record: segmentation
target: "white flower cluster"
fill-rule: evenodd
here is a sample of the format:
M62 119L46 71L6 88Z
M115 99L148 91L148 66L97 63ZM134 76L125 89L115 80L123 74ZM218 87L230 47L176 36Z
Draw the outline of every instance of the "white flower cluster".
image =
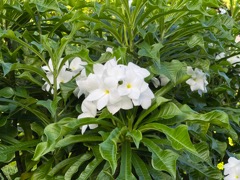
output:
M57 89L61 88L60 87L60 83L65 83L69 81L75 76L83 70L85 65L87 65L87 63L82 61L79 57L77 57L73 59L69 65L69 61L66 61L66 62L62 67L60 70L59 69L61 63L63 59L60 59L60 63L59 61L58 66L56 69L57 70L59 70L58 74L57 79ZM43 90L48 91L51 89L51 93L53 93L53 89L52 86L54 83L54 76L53 74L54 70L52 60L50 59L48 63L48 66L43 66L42 68L45 72L48 79L50 83L46 82L45 83L42 87Z
M85 71L82 71L81 75L77 77L76 82L78 86L74 93L79 98L83 93L87 97L83 100L81 108L83 113L77 118L92 117L96 117L97 111L107 107L110 113L114 114L121 109L127 110L133 108L133 106L142 106L143 109L147 109L151 105L151 101L154 97L153 93L150 89L148 85L143 79L150 75L149 71L134 64L130 62L128 65L123 65L117 64L115 57L104 64L93 64L93 73L90 73L87 77ZM86 130L87 126L82 126L82 134ZM89 128L95 128L97 125L90 125Z
M185 82L190 85L191 91L196 91L196 89L201 96L203 94L201 93L206 93L207 91L206 87L208 84L207 80L206 79L206 74L202 72L203 71L197 68L196 67L194 71L192 68L193 67L188 66L187 69L187 74L191 76L192 77Z
M240 160L237 159L233 157L231 157L228 159L228 163L224 165L224 176L225 174L224 180L240 180Z

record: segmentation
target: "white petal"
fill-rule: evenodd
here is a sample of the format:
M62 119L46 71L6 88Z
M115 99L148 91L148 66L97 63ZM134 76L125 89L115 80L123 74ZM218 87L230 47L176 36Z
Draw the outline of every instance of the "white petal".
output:
M94 129L98 127L98 124L89 124L89 128L92 129Z
M81 108L82 112L86 115L91 117L95 117L97 113L97 110L96 103L89 101L88 101L85 99L82 103Z
M109 95L105 95L101 97L97 102L97 109L100 110L106 106L107 106L109 97L107 96Z
M89 125L83 125L81 128L81 134L85 134L84 133L86 130L88 126Z
M90 101L94 101L99 99L103 97L106 93L101 89L97 89L93 91L87 96L86 100Z

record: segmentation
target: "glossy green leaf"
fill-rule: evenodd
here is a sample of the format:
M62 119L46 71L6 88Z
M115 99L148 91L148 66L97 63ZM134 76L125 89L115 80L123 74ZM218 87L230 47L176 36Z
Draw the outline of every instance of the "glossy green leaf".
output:
M78 171L79 167L80 166L85 162L89 160L90 158L91 160L92 154L88 153L87 153L83 155L76 161L76 162L72 164L66 172L64 176L64 179L67 180L71 180L73 175Z
M31 82L32 82L37 85L41 87L43 84L37 80L37 79L32 76L30 72L24 71L26 72L24 72L18 76L16 77L18 78L25 79Z
M189 2L188 0L187 7L189 10L196 10L200 9L202 4L202 0L190 0Z
M0 89L0 97L9 98L11 98L14 94L15 93L14 90L10 87L6 87L2 89Z
M65 167L70 165L77 161L81 156L81 155L79 156L68 158L60 162L55 166L52 168L48 174L50 176L57 176L54 174L56 174Z
M117 167L117 155L118 149L117 145L119 140L120 135L127 130L125 129L127 128L123 128L121 129L117 127L113 130L112 130L110 134L106 140L99 145L100 151L101 154L104 159L108 161L110 165L112 170L112 173L113 175Z
M77 180L88 179L89 179L89 177L93 174L96 169L100 164L103 160L103 158L101 156L99 150L98 152L98 148L97 146L97 150L94 151L94 154L95 158L90 162L88 164L84 170L77 179Z
M132 173L132 152L131 145L129 141L125 140L122 144L121 155L121 159L120 172L118 178L117 176L117 180L127 179L132 180L136 180L136 178Z
M145 163L136 153L132 153L132 163L134 168L139 180L151 180L151 177L149 173Z
M2 62L1 64L3 69L4 75L5 77L6 75L7 74L11 71L12 63L6 63Z
M159 112L158 115L159 118L168 119L172 118L178 115L181 115L182 113L182 112L173 102L170 102L166 103L162 106L161 107Z
M68 145L81 142L95 142L102 141L102 137L98 136L88 135L69 135L65 137L56 143L56 148L68 146Z
M50 11L51 10L60 11L58 4L59 3L55 0L44 0L40 1L36 0L32 0L29 2L36 4L37 10L40 12Z
M126 135L126 136L130 136L133 140L137 148L139 148L139 145L142 139L142 133L138 130L131 130L133 131L128 131Z
M152 165L154 168L155 169L161 171L165 171L171 174L171 175L175 180L176 176L176 162L177 160L179 155L170 150L162 150L159 146L149 139L145 138L143 138L142 143L147 147L150 152L152 152Z
M53 101L48 99L49 100L43 101L45 100L39 100L37 103L37 105L40 105L48 109L49 113L50 112L52 117L54 117L57 111L57 104L54 104ZM57 97L57 102L62 98L58 97Z
M199 46L203 48L204 50L204 41L202 35L198 34L194 34L194 36L193 34L187 42L188 46L191 48L192 48L198 45Z
M46 177L48 173L51 168L53 161L51 158L50 160L44 163L38 167L36 171L35 170L31 178L34 179L47 179Z
M49 125L44 129L44 132L46 136L46 141L44 142L39 143L36 148L33 159L35 161L39 160L41 157L49 152L54 150L56 142L61 138L61 128L58 124L54 123Z
M39 141L37 140L31 140L33 141L19 142L13 145L2 145L1 143L0 148L0 162L7 162L11 160L11 159L15 157L14 156L16 151L28 150L33 147L36 146Z
M170 141L174 149L179 150L184 149L196 155L197 155L197 153L190 139L188 132L188 127L185 125L180 125L177 127L173 129L174 128L169 128L168 126L158 123L150 123L148 124L143 126L138 129L141 131L142 131L142 133L149 130L154 130L159 131L164 133Z

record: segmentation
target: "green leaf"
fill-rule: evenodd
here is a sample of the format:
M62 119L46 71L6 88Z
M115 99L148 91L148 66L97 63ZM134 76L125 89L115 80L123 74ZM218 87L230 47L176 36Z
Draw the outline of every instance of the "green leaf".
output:
M155 169L161 171L165 171L169 173L175 180L176 176L176 162L178 158L178 155L172 151L170 150L162 150L159 146L149 139L145 138L143 138L142 142L143 142L150 152L152 152L152 165L154 168Z
M88 135L68 135L56 143L56 148L68 146L68 145L81 142L96 142L104 140L101 138L103 137L98 136Z
M60 12L61 12L59 8L58 3L56 0L44 0L38 1L40 0L31 0L30 3L32 3L36 4L37 10L40 12L44 12L48 11L53 10Z
M103 159L100 154L99 151L95 151L94 154L95 158L89 163L88 164L84 170L77 179L78 180L89 179L89 178L99 165L103 160Z
M191 0L189 1L188 1L187 5L186 5L189 10L197 10L201 8L202 4L202 0Z
M145 163L136 153L132 153L132 163L134 167L135 171L138 176L138 179L141 180L152 180L151 176L150 176L147 168Z
M134 125L134 129L138 128L137 127L142 121L145 117L151 113L157 108L161 105L171 100L169 99L167 99L161 96L156 95L156 99L155 97L154 101L151 106L147 109L142 111L138 118L136 123Z
M0 144L0 162L7 162L11 160L14 156L16 151L19 151L28 150L32 147L35 147L39 141L40 140L30 140L32 141L20 142L19 142L13 145L4 145Z
M121 159L120 172L118 178L117 176L117 180L127 179L128 180L136 180L135 176L132 173L132 152L131 145L129 141L125 140L122 144L121 155Z
M44 133L46 136L46 142L42 142L37 145L34 155L33 160L36 161L40 159L41 157L49 152L54 150L56 142L62 137L62 135L61 126L60 126L56 123L52 123L54 124L50 124L44 129Z
M70 165L77 161L81 156L81 155L78 156L65 159L54 166L48 174L49 176L53 176L58 172L65 167Z
M160 49L164 46L160 43L153 44L151 47L147 42L145 42L141 43L140 45L138 45L140 49L138 52L138 55L152 58L153 59L159 61L160 59Z
M32 176L31 179L41 179L45 180L48 173L51 168L53 161L53 159L50 159L50 160L44 163L37 168L36 171L35 170Z
M31 72L24 71L23 73L17 76L17 78L25 79L38 85L38 86L42 86L42 83L37 80L35 80L37 79L33 77L30 73Z
M57 104L55 103L53 103L53 101L48 99L47 101L41 100L40 99L37 103L37 105L40 105L48 109L48 110L51 114L52 117L54 117L57 111ZM57 97L57 102L62 98L58 97Z
M6 63L2 62L1 64L3 69L4 75L5 77L6 75L7 74L11 71L12 63Z
M66 103L68 99L73 92L76 88L76 83L68 82L70 83L62 83L60 84L61 96L62 96L65 103Z
M104 159L108 161L110 165L112 170L112 174L114 174L117 167L117 144L119 140L119 138L122 133L126 131L126 127L124 127L121 129L117 127L113 130L112 130L110 134L106 140L99 145L100 151L101 154Z
M0 97L9 98L10 98L15 94L14 90L10 87L6 87L0 90Z
M209 112L205 114L195 113L193 113L187 112L180 116L179 115L179 119L183 120L192 121L206 122L217 125L221 127L224 127L228 129L230 128L228 116L225 112L219 110L216 110Z
M211 141L211 148L213 149L221 155L221 157L222 159L225 155L227 147L227 143L226 142L222 142L215 139L209 136L209 137Z
M198 45L199 46L203 48L204 49L205 49L204 46L204 41L202 35L198 34L194 34L194 36L193 34L187 42L188 46L191 48L192 48Z
M171 143L173 148L177 150L181 150L184 149L194 154L195 155L197 155L197 152L194 147L190 139L188 132L188 126L184 125L180 125L177 127L173 129L174 128L169 128L168 126L158 123L150 123L148 124L143 126L138 129L141 131L142 131L142 133L149 130L154 130L162 132L167 136L168 140L170 140Z
M137 148L139 148L139 145L142 139L142 133L138 130L130 130L132 131L128 131L126 135L127 136L133 137L132 138Z
M73 175L77 172L80 166L85 162L92 158L93 155L89 153L86 153L80 157L76 162L72 164L66 172L64 176L64 179L67 180L71 180Z
M41 76L39 77L42 77L45 81L49 82L49 81L46 75L42 70L31 65L16 63L14 65L13 63L11 67L11 71L14 70L24 69L25 70L30 71L39 75Z
M158 116L159 118L168 119L172 118L178 115L181 115L182 113L182 111L172 102L168 102L161 106Z

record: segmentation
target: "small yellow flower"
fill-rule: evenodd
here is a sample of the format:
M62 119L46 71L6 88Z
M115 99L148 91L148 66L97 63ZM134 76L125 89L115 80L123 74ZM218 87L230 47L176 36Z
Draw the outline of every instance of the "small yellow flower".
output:
M230 146L234 146L234 145L233 141L231 137L228 137L228 142Z
M224 168L224 162L221 162L217 164L217 168L220 170L223 170Z

